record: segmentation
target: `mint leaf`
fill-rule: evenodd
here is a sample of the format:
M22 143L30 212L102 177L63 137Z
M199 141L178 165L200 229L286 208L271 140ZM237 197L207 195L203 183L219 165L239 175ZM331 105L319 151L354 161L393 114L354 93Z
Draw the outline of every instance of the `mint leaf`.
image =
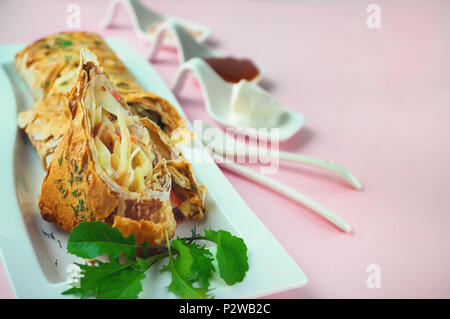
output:
M135 237L131 234L126 239L118 229L109 226L102 222L98 221L96 222L82 222L71 231L68 242L67 247L68 252L82 258L94 259L95 258L102 255L109 255L110 259L118 258L123 252L127 258L130 259L136 254L136 244Z
M115 261L104 263L97 261L96 265L90 265L76 264L81 268L80 288L72 288L67 290L63 292L64 295L71 294L79 295L83 298L87 297L91 295L97 297L102 286L115 275L128 268L134 265L134 262L129 262L122 265Z
M191 299L204 299L208 298L208 289L201 287L194 287L192 280L188 278L191 274L192 265L194 264L194 259L191 254L189 248L180 240L174 240L173 243L179 254L176 258L173 258L169 242L168 244L169 254L169 263L160 271L162 272L167 271L171 273L172 280L168 288L172 292L184 298Z
M247 248L242 238L237 237L226 231L222 230L217 231L211 230L205 230L204 238L217 244L216 260L217 259L220 277L229 285L232 285L243 280L247 271L249 269L247 253Z

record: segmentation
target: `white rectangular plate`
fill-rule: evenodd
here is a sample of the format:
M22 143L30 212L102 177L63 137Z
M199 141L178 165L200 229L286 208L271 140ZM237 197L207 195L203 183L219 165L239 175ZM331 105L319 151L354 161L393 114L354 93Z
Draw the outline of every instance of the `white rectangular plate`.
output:
M0 186L0 201L2 205L0 212L0 248L2 258L15 294L19 298L62 298L61 292L67 289L66 281L73 271L72 264L77 259L65 251L68 234L42 219L37 204L38 195L44 174L38 157L24 133L16 128L16 118L18 112L32 107L33 102L29 91L14 68L13 61L15 55L24 45L0 46L0 99L2 106L0 120L0 143L1 147L0 168L2 174ZM229 287L216 274L212 283L215 288L213 292L216 298L241 298L258 297L306 285L307 278L302 271L260 221L231 185L216 165L211 160L206 163L193 163L198 180L208 188L207 203L207 217L199 223L183 222L177 230L177 235L182 236L190 234L190 229L195 226L201 234L204 228L225 229L244 239L247 244L250 268L243 282ZM151 66L122 39L108 39L107 42L147 91L155 92L168 100L185 116L172 93ZM153 267L148 273L143 285L144 289L140 296L146 298L176 298L166 289L170 281L169 273L158 274L159 267ZM53 233L56 239L48 238L43 232Z

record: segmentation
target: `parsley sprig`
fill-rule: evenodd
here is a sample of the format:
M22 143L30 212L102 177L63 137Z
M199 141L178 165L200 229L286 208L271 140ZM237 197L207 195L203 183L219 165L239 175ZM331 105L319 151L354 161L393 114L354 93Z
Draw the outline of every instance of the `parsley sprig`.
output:
M88 297L115 299L130 299L137 298L143 289L142 280L146 278L146 273L148 269L164 259L169 261L166 265L162 267L161 272L169 272L172 280L168 286L169 291L183 298L211 298L211 279L215 271L214 259L216 259L220 277L230 286L242 281L249 268L248 263L247 248L243 240L224 230L217 231L210 229L205 231L203 235L198 234L194 228L190 237L169 240L166 233L166 246L151 246L146 242L141 245L136 244L134 235L124 237L120 231L100 221L95 222L83 222L73 229L69 237L67 248L68 252L82 258L93 260L100 256L108 255L108 262L97 260L83 264L76 264L80 267L81 275L78 285L63 292L64 295L71 294L78 295L83 298ZM215 256L204 242L210 242L217 245ZM158 252L147 257L148 248ZM143 251L143 258L135 256L139 249Z

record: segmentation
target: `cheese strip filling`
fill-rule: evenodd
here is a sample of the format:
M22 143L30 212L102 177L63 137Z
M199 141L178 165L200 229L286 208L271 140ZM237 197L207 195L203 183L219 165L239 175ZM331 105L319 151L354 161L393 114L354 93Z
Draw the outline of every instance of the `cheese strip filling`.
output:
M150 139L148 131L140 125L138 117L133 115L118 102L115 97L118 97L118 93L114 91L110 91L104 83L98 77L98 81L93 81L91 85L87 88L86 96L87 106L91 128L92 136L97 153L97 159L105 173L115 182L127 191L140 193L145 191L153 181L153 169L156 164L156 159L150 143Z

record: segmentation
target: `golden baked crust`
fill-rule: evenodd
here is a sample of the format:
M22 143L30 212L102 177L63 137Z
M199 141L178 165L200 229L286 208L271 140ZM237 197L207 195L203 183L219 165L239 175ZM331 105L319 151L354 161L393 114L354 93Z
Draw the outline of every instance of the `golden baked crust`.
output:
M42 160L55 149L45 145L47 141L39 139L40 133L33 130L27 130L28 125L34 121L44 122L37 117L53 112L55 106L70 90L75 82L79 65L79 50L85 48L95 54L106 73L128 105L130 105L138 116L148 117L156 122L169 137L174 130L186 127L185 121L169 102L153 93L145 91L136 81L126 67L104 41L102 37L94 33L82 32L62 32L41 39L27 46L16 55L14 63L16 68L21 75L32 92L35 102L44 101L40 108L39 112L27 111L19 113L19 126L25 129L31 140L39 140L41 143L33 143ZM60 139L62 135L56 127L67 125L70 121L70 116L64 121L59 118L45 117L49 120L46 125L54 134L53 139L48 140L49 144L53 144L54 140ZM48 164L43 162L44 167Z
M69 107L70 91L76 82L80 61L80 48L87 48L94 53L108 77L114 84L120 95L136 114L142 117L152 119L146 127L154 133L153 137L157 140L165 141L160 145L159 150L168 163L168 167L173 177L172 196L172 207L186 218L191 219L201 219L204 215L204 204L206 188L196 182L191 165L184 157L180 159L179 152L173 150L176 137L186 135L190 138L190 131L186 128L184 120L169 102L153 93L147 92L139 85L125 66L99 35L86 32L67 32L52 35L39 40L31 44L17 54L15 58L15 66L31 90L36 103L33 109L19 113L18 120L19 127L24 129L41 159L42 165L46 169L58 144L69 127L72 117ZM171 163L172 159L176 159L177 163ZM179 135L180 131L189 133Z
M49 159L54 152L59 141L69 126L71 116L68 106L69 99L68 94L52 94L51 97L36 102L35 107L27 111L18 113L18 127L24 129L34 147L37 151L44 169L47 168Z
M157 245L163 243L166 230L170 238L174 235L176 224L169 199L171 176L164 159L157 153L157 149L151 145L154 155L155 166L149 173L154 177L143 192L133 192L118 184L106 174L98 160L97 151L94 146L94 137L96 133L91 125L92 115L89 110L88 87L95 87L95 81L100 81L109 87L113 87L101 69L86 52L87 57L82 56L82 60L79 67L77 80L70 94L70 112L72 119L58 146L50 163L42 185L39 203L42 217L49 222L54 222L64 230L69 231L82 221L93 221L98 220L106 222L116 227L126 236L132 233L136 236L137 242L141 243L147 240L151 244ZM133 113L122 99L118 97L118 101L125 112ZM141 125L139 120L132 125Z
M166 161L166 165L172 176L172 199L176 198L176 200L172 200L172 206L178 210L182 214L184 218L198 220L204 218L204 206L206 191L206 187L197 182L192 166L187 160L176 148L172 146L169 139L155 123L145 118L141 118L141 122L150 134L151 139L158 151Z

